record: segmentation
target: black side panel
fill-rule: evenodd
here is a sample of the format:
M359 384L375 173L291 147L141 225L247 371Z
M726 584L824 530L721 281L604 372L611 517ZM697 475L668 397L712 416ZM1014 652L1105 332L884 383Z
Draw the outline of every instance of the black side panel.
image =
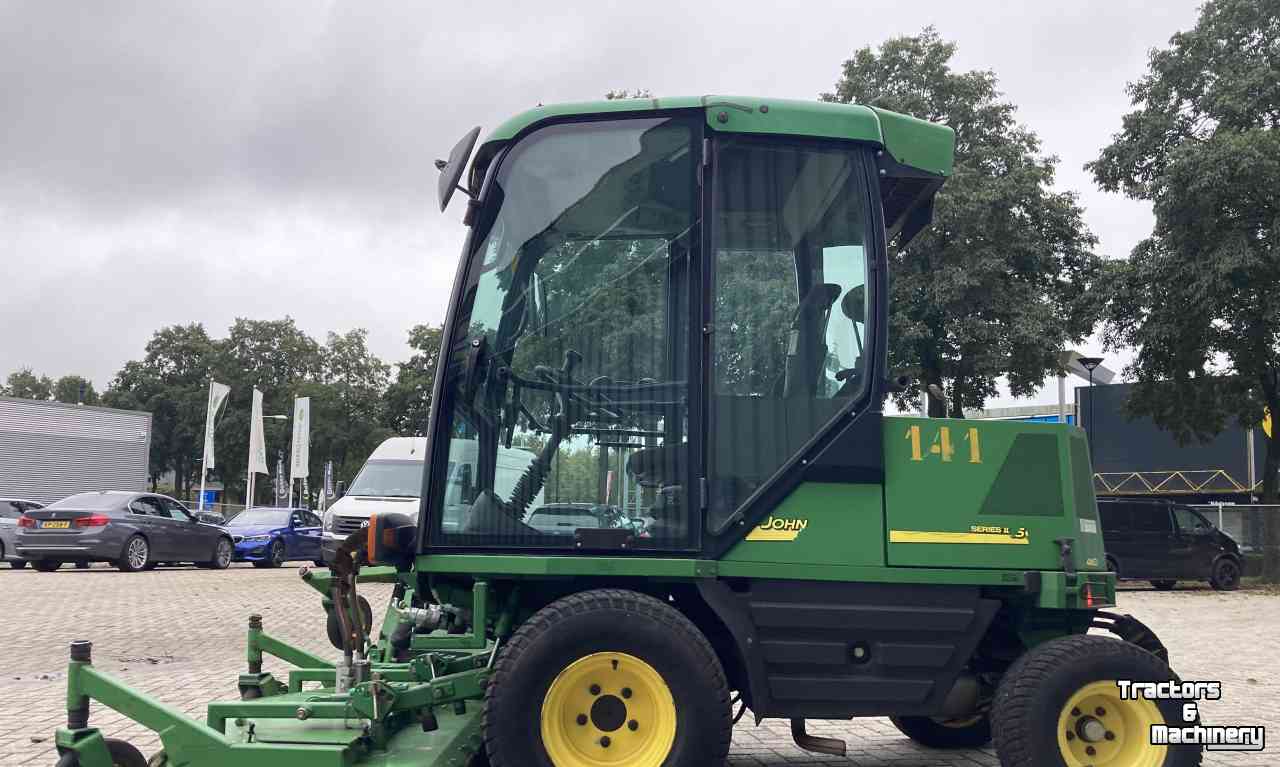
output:
M719 582L699 583L700 591L734 635L750 674L751 707L757 717L841 718L866 715L928 715L938 713L945 698L996 613L999 601L981 599L977 587L755 580L737 583L734 590Z

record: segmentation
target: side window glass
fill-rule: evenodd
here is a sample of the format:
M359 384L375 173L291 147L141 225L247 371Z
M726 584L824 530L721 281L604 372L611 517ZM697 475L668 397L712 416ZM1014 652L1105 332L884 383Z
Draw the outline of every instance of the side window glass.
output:
M138 498L130 502L129 509L133 514L142 515L150 515L159 516L159 510L152 504L151 499L143 498Z
M846 148L733 139L722 144L715 160L715 217L713 223L713 344L710 388L708 528L715 531L866 386L867 276L866 233L869 204L859 154Z
M1179 529L1182 533L1193 533L1199 530L1203 530L1208 529L1206 522L1199 514L1188 508L1180 507L1176 507L1174 511L1175 519Z
M0 502L0 518L14 519L21 516L22 511L18 504L11 502Z
M165 499L164 504L170 516L176 520L185 522L191 520L192 516L179 502L169 499Z

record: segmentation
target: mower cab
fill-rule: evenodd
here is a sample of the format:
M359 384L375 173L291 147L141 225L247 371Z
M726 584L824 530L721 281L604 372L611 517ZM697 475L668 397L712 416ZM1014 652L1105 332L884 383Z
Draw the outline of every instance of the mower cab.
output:
M85 647L71 665L72 718L58 745L87 767L106 767L102 738L87 722L88 697L125 711L159 732L172 764L464 764L483 750L493 767L700 767L724 761L736 717L788 718L799 747L843 754L844 742L807 734L805 719L888 715L907 736L930 745L978 746L995 736L1002 765L1028 767L1047 752L1075 765L1148 754L1138 723L1178 711L1120 700L1105 680L1169 677L1163 645L1137 620L1101 610L1114 604L1115 576L1105 570L1086 442L1074 426L885 416L883 400L898 383L887 368L888 243L904 244L929 225L935 195L952 168L952 130L869 106L713 96L541 106L506 122L481 142L472 130L440 164L440 206L463 193L467 234L447 316L428 432L427 467L418 522L380 516L342 547L332 573L304 576L322 595L339 661L334 664L278 642L252 621L241 701L211 704L207 725L189 723L92 670ZM395 583L393 599L376 625L355 590L370 579ZM286 684L262 668L264 654L295 664ZM1107 629L1124 641L1085 635L1091 627ZM1127 712L1114 723L1089 711Z

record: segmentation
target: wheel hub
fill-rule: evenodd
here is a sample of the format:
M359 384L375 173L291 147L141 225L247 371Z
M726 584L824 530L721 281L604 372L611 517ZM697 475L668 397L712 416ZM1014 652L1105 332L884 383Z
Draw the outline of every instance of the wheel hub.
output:
M624 653L604 652L585 656L564 669L551 684L544 698L541 714L541 735L547 754L557 767L604 767L614 765L632 767L660 767L669 755L676 735L676 711L673 697L664 679L652 666L640 659Z
M1061 756L1068 767L1157 767L1164 764L1167 748L1150 744L1150 727L1165 720L1152 700L1121 700L1118 685L1113 681L1097 681L1083 687L1070 697L1062 709L1058 721L1058 742Z

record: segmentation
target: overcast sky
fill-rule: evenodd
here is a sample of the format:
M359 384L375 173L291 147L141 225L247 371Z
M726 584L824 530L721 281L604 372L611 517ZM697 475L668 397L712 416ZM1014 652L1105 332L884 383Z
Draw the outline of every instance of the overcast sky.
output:
M243 2L0 0L0 377L23 365L52 376L81 372L103 387L125 360L139 357L152 331L165 324L199 322L219 336L236 316L271 320L290 313L312 335L368 327L373 351L393 363L406 355L405 334L411 324L442 321L462 239L461 204L437 213L433 162L474 124L492 128L505 117L540 103L597 98L611 88L648 88L658 95L738 94L812 99L835 84L843 61L857 48L932 25L959 45L957 69L993 69L1025 122L1061 160L1059 188L1077 190L1105 255L1122 257L1151 227L1148 207L1095 190L1081 167L1105 145L1128 107L1123 86L1143 73L1147 50L1194 23L1197 5L1189 0L1082 0L1074 3L942 2L707 2L471 3L278 0Z

